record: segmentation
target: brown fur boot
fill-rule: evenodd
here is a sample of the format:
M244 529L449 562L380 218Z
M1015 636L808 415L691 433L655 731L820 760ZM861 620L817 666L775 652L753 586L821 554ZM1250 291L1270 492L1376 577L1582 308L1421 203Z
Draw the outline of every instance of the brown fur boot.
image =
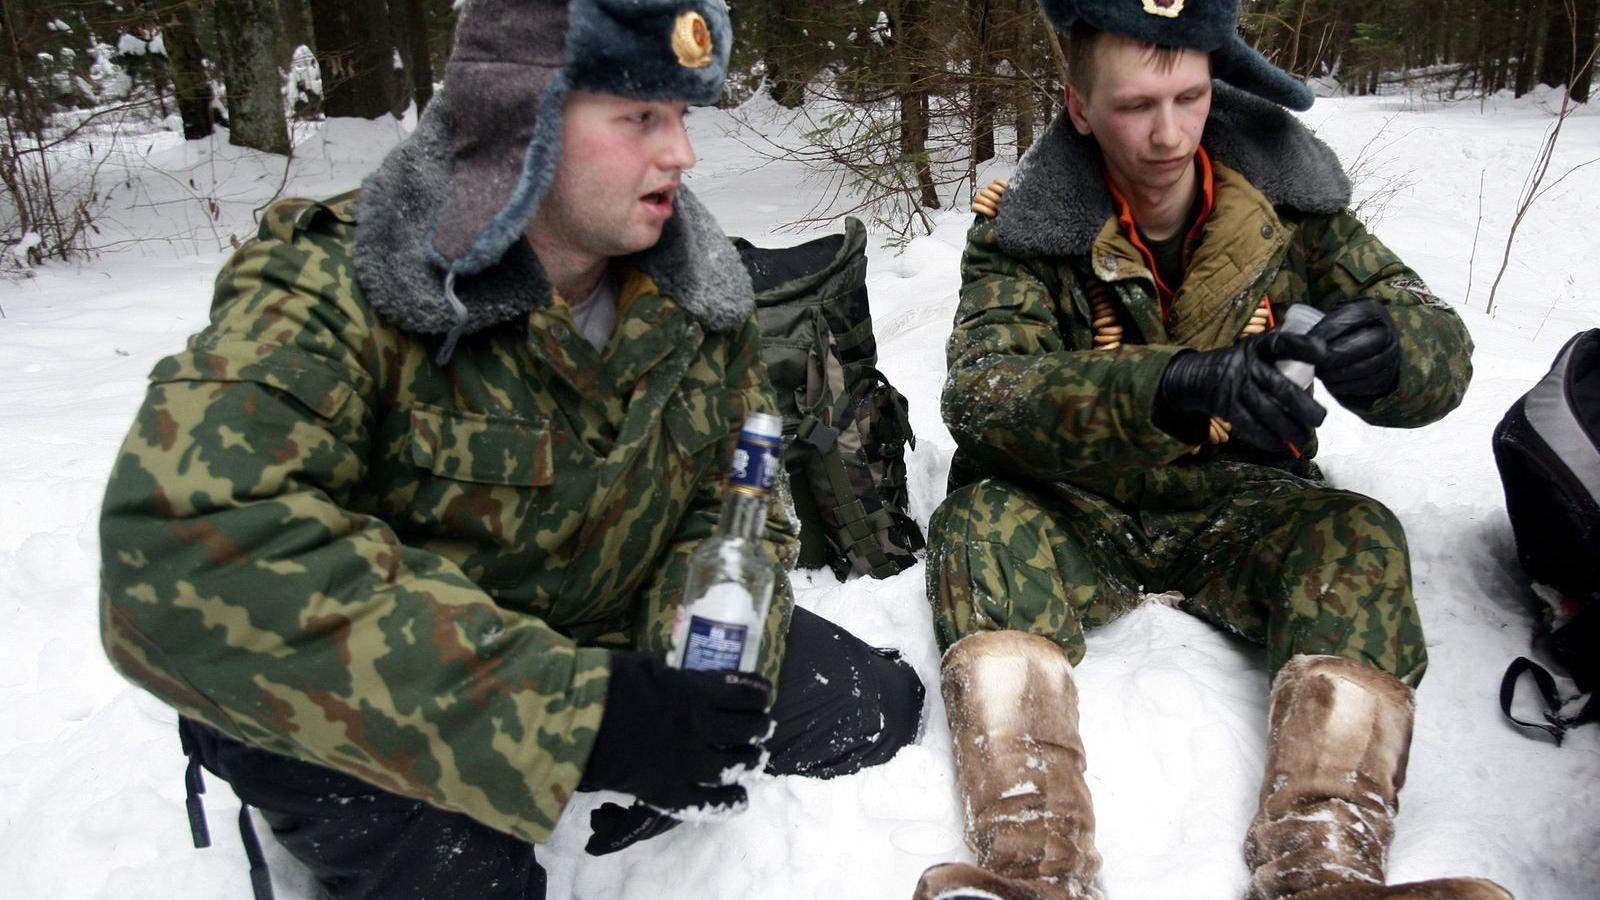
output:
M1003 900L1100 900L1102 894L1091 885L1101 861L1093 846L1093 811L1084 776L1085 760L1078 728L1077 695L1063 651L1048 639L1016 630L975 634L953 644L943 660L941 683L951 730L968 842L977 856L977 865L945 864L924 871L914 896L918 900L956 900L960 898L999 898Z
M1300 655L1291 659L1278 674L1271 692L1266 770L1257 813L1245 843L1246 860L1253 872L1248 900L1510 900L1511 895L1490 881L1478 879L1443 879L1385 887L1386 854L1391 840L1398 793L1404 783L1413 723L1413 691L1393 676L1370 665L1338 657Z

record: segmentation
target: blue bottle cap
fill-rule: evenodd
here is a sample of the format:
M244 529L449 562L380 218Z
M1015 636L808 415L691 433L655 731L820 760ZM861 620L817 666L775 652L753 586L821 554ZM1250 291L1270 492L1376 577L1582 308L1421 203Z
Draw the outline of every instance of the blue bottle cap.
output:
M766 413L756 412L748 416L741 431L732 459L729 486L736 490L765 495L770 492L776 480L779 467L782 442L782 418Z

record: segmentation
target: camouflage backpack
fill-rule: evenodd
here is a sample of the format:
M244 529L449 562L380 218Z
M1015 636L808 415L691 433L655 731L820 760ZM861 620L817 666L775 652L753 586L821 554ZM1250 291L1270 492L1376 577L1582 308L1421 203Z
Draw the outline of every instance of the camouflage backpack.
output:
M866 288L865 228L859 220L847 217L845 231L789 248L763 249L741 239L733 239L754 284L766 363L784 420L784 458L800 529L800 567L827 565L842 579L855 572L880 579L911 567L925 540L916 522L907 515L907 476L903 452L908 442L914 447L905 400L876 367L877 357Z

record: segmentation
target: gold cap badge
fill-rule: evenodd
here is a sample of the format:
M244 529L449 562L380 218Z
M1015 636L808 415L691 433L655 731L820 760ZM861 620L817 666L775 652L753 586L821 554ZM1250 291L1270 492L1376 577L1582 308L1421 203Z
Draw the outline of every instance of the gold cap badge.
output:
M1184 6L1186 0L1142 0L1144 12L1151 14L1169 18L1177 18Z
M712 42L709 30L703 17L698 12L688 11L679 15L675 21L672 37L672 47L678 61L682 66L690 68L703 68L712 62Z

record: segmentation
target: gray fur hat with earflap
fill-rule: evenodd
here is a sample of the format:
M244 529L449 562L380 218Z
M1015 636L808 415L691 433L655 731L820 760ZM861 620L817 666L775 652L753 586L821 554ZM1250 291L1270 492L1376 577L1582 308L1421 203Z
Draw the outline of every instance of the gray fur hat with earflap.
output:
M732 41L724 0L468 0L458 19L455 43L440 96L423 113L414 132L392 150L362 184L354 246L355 268L366 298L385 319L405 331L443 337L435 358L442 364L450 359L458 340L551 303L549 279L524 236L554 176L562 146L564 101L575 90L646 100L708 105L719 99ZM678 191L660 242L630 259L709 329L725 331L744 319L753 303L748 275L709 212L685 188Z
M1097 30L1163 46L1183 47L1210 53L1214 78L1295 111L1309 110L1315 97L1305 85L1275 66L1243 40L1237 30L1239 0L1039 0L1047 17L1058 30L1066 34L1079 20Z
M668 100L707 105L719 99L731 46L731 27L722 0L468 0L457 23L455 47L446 66L441 101L450 121L453 154L450 194L434 228L434 261L453 275L472 275L494 264L523 233L552 178L561 144L563 103L569 91L580 90L647 100Z

